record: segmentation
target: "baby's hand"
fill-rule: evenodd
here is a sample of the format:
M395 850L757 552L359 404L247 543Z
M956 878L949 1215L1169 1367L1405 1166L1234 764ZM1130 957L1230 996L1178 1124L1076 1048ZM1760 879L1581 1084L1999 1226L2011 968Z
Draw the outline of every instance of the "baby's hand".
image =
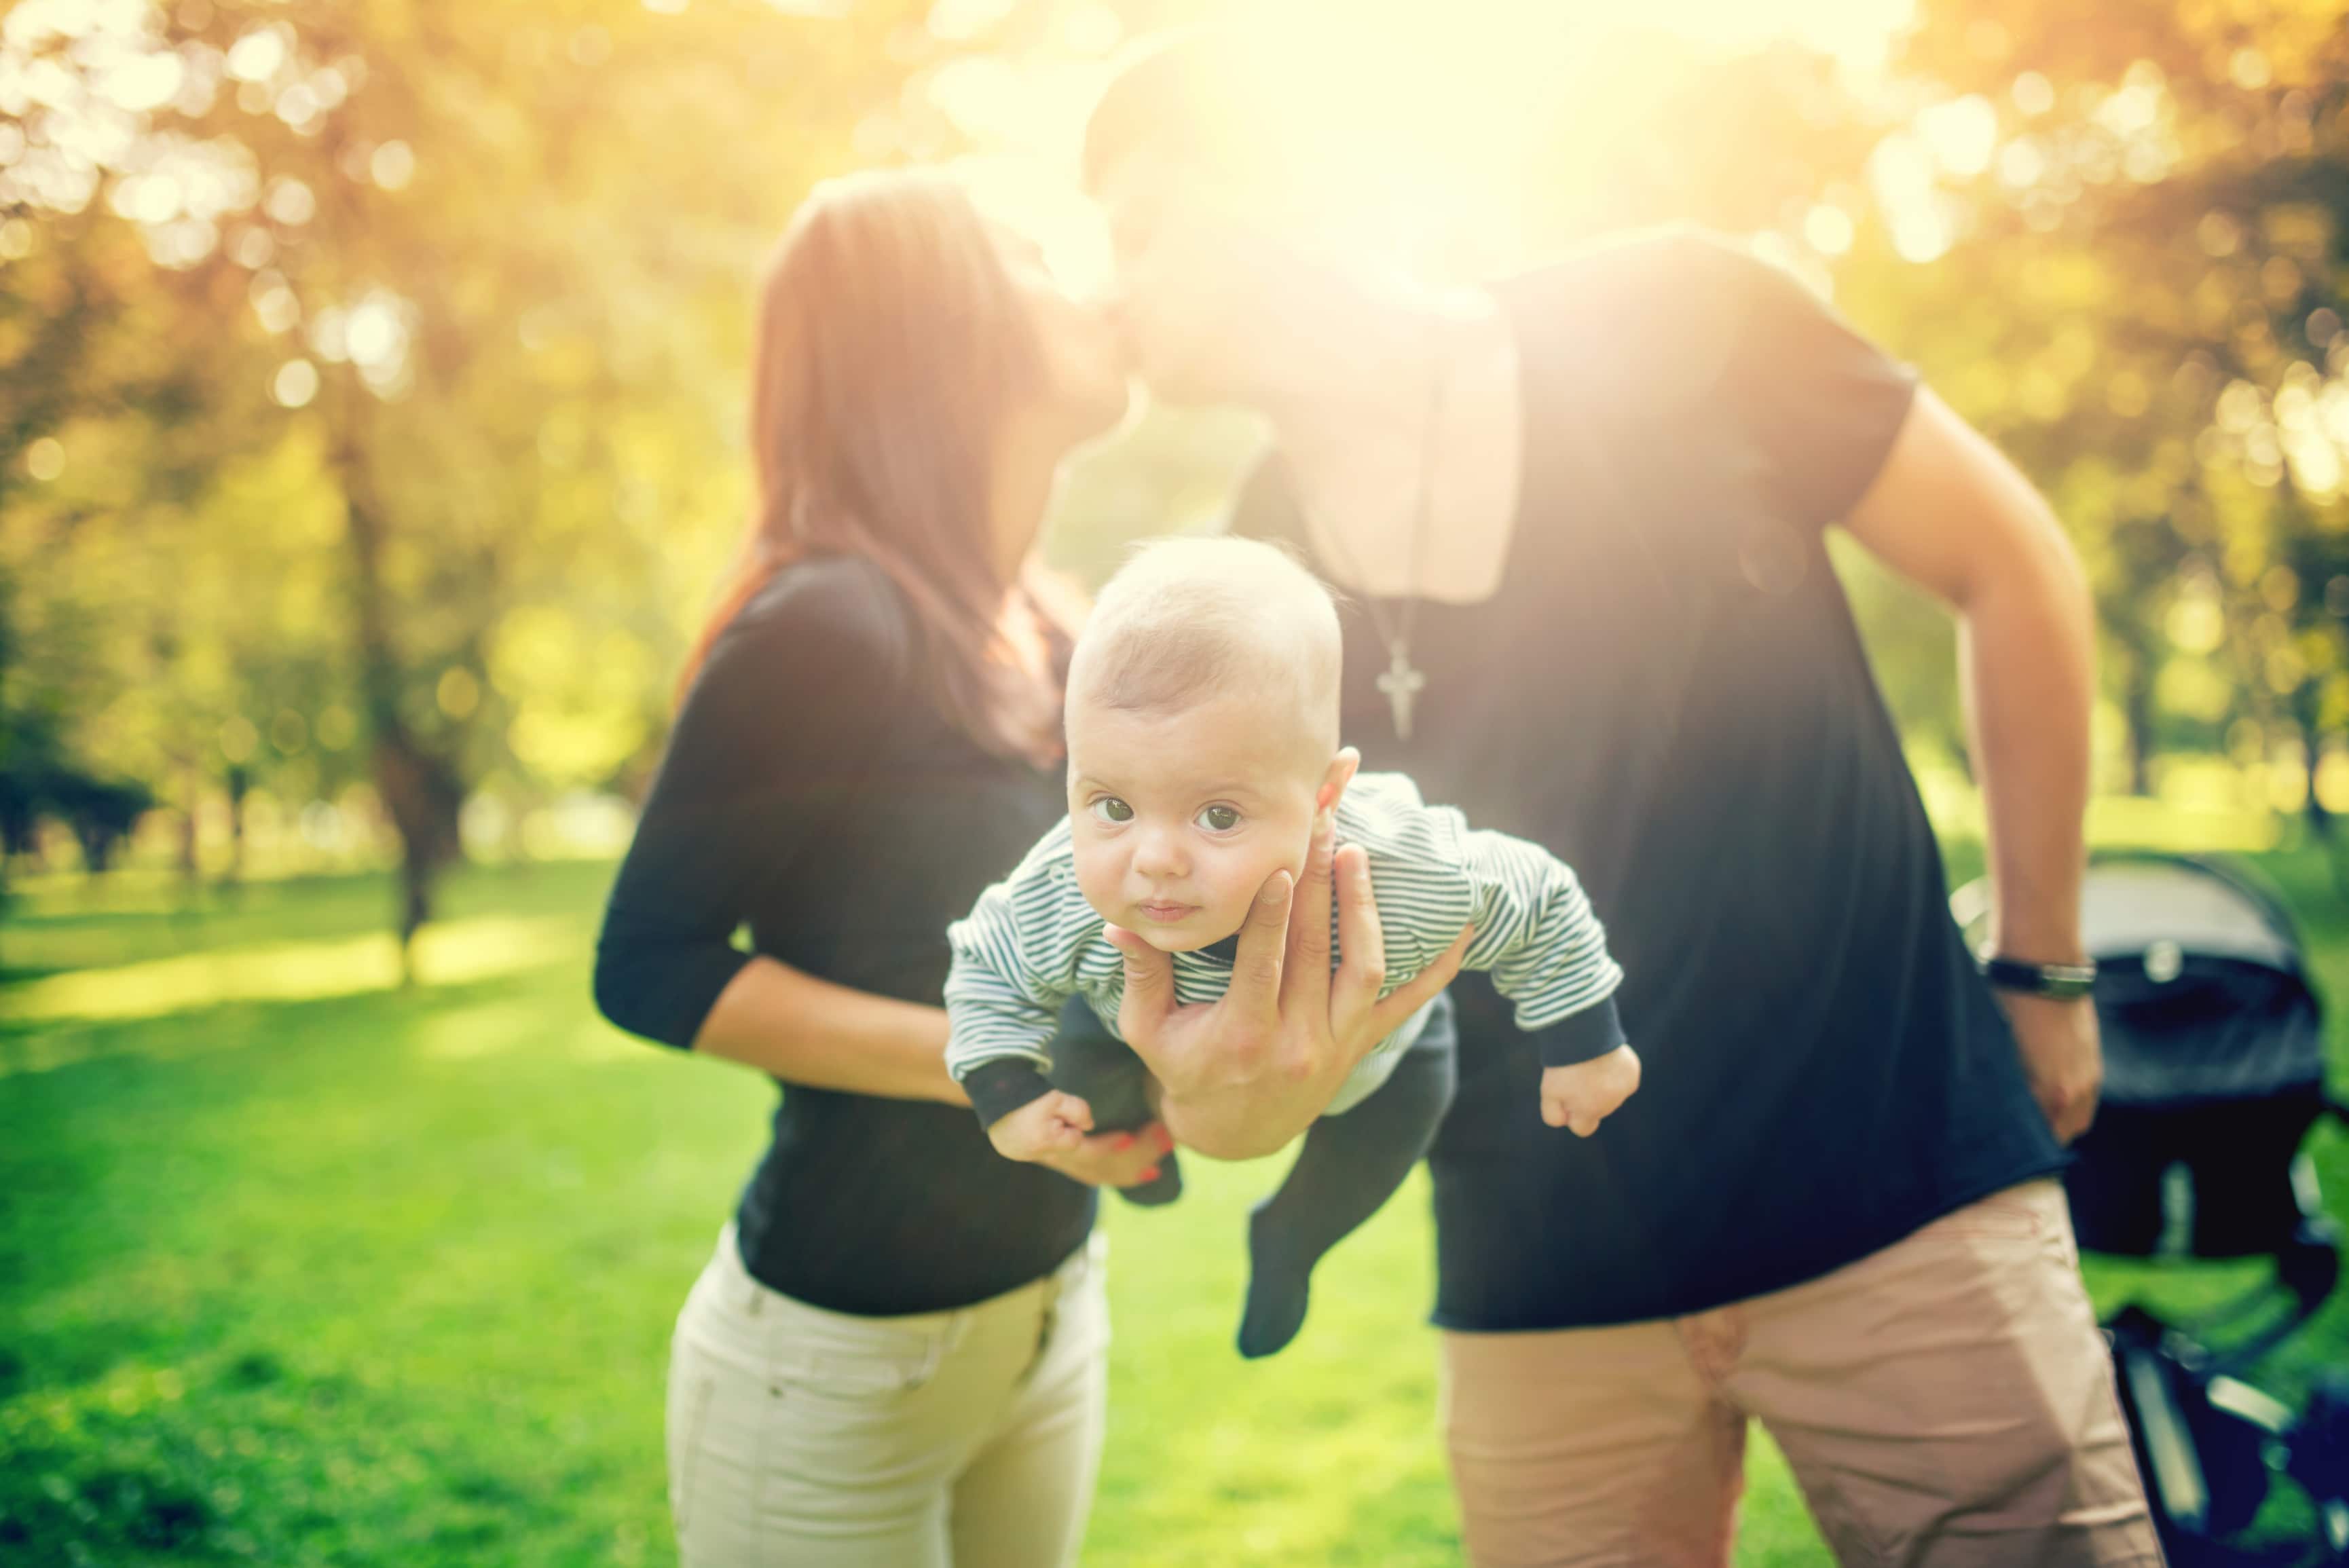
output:
M1551 1127L1568 1127L1578 1136L1588 1137L1637 1089L1640 1080L1640 1061L1628 1043L1601 1057L1572 1066L1547 1068L1541 1079L1541 1109L1544 1121Z
M999 1151L1011 1160L1032 1162L1048 1154L1077 1150L1092 1126L1092 1114L1085 1099L1056 1089L1039 1098L1001 1117L988 1128L988 1135Z

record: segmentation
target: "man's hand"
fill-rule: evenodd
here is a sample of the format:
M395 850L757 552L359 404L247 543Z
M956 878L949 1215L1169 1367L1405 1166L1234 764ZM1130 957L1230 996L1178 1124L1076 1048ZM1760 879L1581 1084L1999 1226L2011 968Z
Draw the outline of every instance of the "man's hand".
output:
M1628 1043L1605 1055L1579 1064L1547 1068L1542 1076L1540 1090L1542 1118L1548 1126L1568 1128L1579 1137L1588 1137L1640 1087L1641 1061Z
M1294 888L1285 870L1268 878L1240 932L1230 988L1213 1004L1175 1005L1171 959L1132 933L1112 927L1107 934L1123 954L1126 975L1119 1030L1164 1087L1162 1113L1179 1141L1216 1158L1241 1159L1276 1151L1311 1123L1368 1051L1451 982L1474 933L1464 929L1447 952L1383 1002L1384 947L1365 853L1358 845L1337 851L1333 814L1325 810L1318 820L1303 877ZM1343 963L1331 972L1330 923L1334 879Z
M1034 1161L1071 1180L1092 1186L1124 1188L1156 1180L1160 1173L1159 1161L1174 1147L1172 1136L1161 1123L1155 1121L1135 1130L1084 1136L1073 1150L1044 1153Z
M1033 1162L1049 1154L1064 1154L1079 1150L1092 1129L1092 1117L1089 1105L1081 1098L1054 1089L1002 1116L988 1128L988 1138L999 1153L1017 1161Z
M2093 1121L2103 1078L2098 1020L2091 999L2063 1000L2019 993L1999 992L1998 995L2017 1039L2028 1082L2059 1142L2069 1144L2085 1131Z

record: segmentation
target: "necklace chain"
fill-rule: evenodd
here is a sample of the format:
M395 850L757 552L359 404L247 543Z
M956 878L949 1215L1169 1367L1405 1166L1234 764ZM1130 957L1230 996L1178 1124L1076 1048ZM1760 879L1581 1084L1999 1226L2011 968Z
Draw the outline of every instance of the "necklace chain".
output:
M1444 407L1447 377L1439 327L1431 330L1438 339L1430 350L1428 402L1422 435L1417 494L1402 605L1392 628L1377 596L1369 590L1367 578L1341 532L1322 518L1322 532L1330 541L1344 569L1354 579L1389 664L1375 684L1389 696L1398 740L1411 739L1413 700L1426 684L1426 676L1410 663L1410 640L1417 619L1419 568L1432 510L1437 442Z

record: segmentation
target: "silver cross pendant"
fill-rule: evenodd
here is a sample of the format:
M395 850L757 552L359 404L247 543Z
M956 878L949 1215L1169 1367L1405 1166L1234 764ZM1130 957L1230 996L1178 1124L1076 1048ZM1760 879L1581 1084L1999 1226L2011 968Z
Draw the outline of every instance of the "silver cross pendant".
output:
M1406 645L1399 642L1391 650L1390 667L1376 677L1376 686L1390 698L1397 739L1406 741L1411 738L1413 709L1415 697L1427 683L1423 673L1412 665Z

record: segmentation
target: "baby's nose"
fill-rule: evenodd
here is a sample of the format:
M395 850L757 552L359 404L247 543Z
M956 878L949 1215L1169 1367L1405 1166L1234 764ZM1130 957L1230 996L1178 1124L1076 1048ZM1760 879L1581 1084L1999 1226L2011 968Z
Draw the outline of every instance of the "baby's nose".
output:
M1146 831L1136 843L1133 863L1135 871L1142 875L1154 878L1181 874L1186 867L1177 835L1163 831Z

